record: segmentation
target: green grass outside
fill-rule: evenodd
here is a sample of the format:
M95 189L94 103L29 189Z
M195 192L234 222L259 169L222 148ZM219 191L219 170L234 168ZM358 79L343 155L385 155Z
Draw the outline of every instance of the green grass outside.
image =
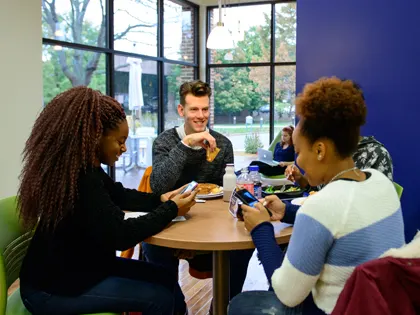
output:
M215 124L213 128L216 131L226 135L241 134L246 134L251 132L268 133L269 131L269 124L267 123L268 124L263 124L261 129L259 124L255 124L251 127L247 128L244 124L235 124L237 125L229 124ZM282 122L280 123L276 123L274 126L275 131L279 131L284 127L290 125L290 123L288 122Z

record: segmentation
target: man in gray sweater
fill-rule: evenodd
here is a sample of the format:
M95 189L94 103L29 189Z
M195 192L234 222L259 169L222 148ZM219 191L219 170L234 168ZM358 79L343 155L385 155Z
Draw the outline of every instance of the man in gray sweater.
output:
M170 191L175 187L180 187L194 180L200 183L211 183L222 185L226 164L234 162L233 148L230 140L223 135L207 128L208 121L210 114L210 104L211 89L208 84L198 80L182 84L179 91L180 99L178 110L179 115L184 118L184 124L180 126L165 131L159 135L153 144L153 161L150 185L153 193L161 194ZM230 298L241 292L246 273L248 263L253 251L237 251L231 252L231 265L236 267L231 269L230 280ZM147 261L162 265L174 272L178 271L179 260L176 256L177 250L143 243L143 252ZM188 260L191 267L198 271L212 271L212 257L211 253L196 252L194 257ZM218 147L220 151L212 162L208 162L206 158L206 149L213 151Z
M210 113L209 108L209 101L211 90L207 83L199 81L185 82L180 88L180 103L178 107L178 114L184 118L184 124L178 127L167 130L159 135L153 144L153 162L150 183L153 192L160 194L170 191L175 187L180 187L192 181L222 185L226 164L234 162L233 148L230 140L223 135L213 130L208 129L207 125ZM217 147L221 150L212 162L206 161L206 150L208 146L212 152Z

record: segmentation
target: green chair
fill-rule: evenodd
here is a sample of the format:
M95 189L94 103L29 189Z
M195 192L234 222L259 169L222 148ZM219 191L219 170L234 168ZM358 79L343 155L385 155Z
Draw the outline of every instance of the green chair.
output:
M273 140L271 144L269 145L268 150L273 152L274 154L274 150L277 143L281 140L282 133L281 130Z
M401 199L401 198L403 191L403 187L398 184L394 182L394 185L397 192L399 198Z
M16 197L11 197L0 200L0 314L9 315L32 315L25 307L20 296L20 290L18 289L9 297L7 297L7 290L16 280L19 276L21 265L33 235L33 231L25 231L20 224L17 210L16 209ZM97 313L93 315L119 315L115 313Z
M285 178L285 174L270 176L266 176L262 174L261 173L262 181L266 184L276 186L276 185L280 185L287 184L288 183ZM271 143L268 148L268 150L274 152L275 147L277 143L281 140L282 132L280 131Z

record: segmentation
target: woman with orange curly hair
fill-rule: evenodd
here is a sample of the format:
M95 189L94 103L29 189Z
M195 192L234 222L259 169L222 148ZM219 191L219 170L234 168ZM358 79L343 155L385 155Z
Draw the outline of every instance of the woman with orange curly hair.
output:
M339 295L355 267L369 260L377 258L388 249L401 247L404 243L404 229L400 202L392 182L382 173L373 169L360 170L356 167L352 156L357 147L361 126L365 123L366 107L361 91L355 87L352 81L334 77L320 79L305 86L303 92L296 98L296 111L300 119L293 136L297 158L296 162L304 171L311 186L326 185L322 190L308 198L297 213L291 239L285 256L277 245L274 236L274 231L266 207L272 212L274 217L284 216L284 208L280 200L275 196L268 197L254 208L242 206L246 228L250 231L272 290L265 292L245 292L233 299L229 308L229 314L240 314L244 315L261 314L264 309L275 315L290 314L330 314L333 310Z
M184 314L187 309L175 275L156 265L116 257L116 250L125 250L162 230L178 215L184 215L194 203L195 194L180 194L176 191L160 196L125 189L120 183L116 183L101 169L101 164L112 166L126 150L125 142L128 136L128 126L122 106L112 98L86 87L75 87L55 97L44 109L36 121L23 153L24 164L18 198L21 220L29 227L37 227L22 266L20 276L21 294L24 304L32 314L55 314L66 315L86 313L140 311L144 314L160 315ZM150 212L145 216L124 220L123 210Z

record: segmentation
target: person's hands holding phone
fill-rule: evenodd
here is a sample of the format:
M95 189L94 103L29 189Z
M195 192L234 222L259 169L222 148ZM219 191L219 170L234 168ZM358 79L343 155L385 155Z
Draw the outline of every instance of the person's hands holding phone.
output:
M257 203L252 207L245 205L241 205L245 226L246 229L251 232L256 226L264 222L269 222L270 220L270 216L266 208L260 203Z
M187 184L175 190L168 192L164 194L162 194L160 198L161 202L165 202L169 200L171 200L177 195L184 189L189 185Z
M196 194L197 196L197 191L192 191L194 192L187 192L182 194L178 194L174 196L171 200L175 202L177 204L178 210L178 216L184 216L196 202L195 200Z
M270 210L272 214L271 216L271 220L276 221L280 221L284 218L286 206L281 199L280 199L275 195L270 195L265 197L265 198L260 200L265 207Z

